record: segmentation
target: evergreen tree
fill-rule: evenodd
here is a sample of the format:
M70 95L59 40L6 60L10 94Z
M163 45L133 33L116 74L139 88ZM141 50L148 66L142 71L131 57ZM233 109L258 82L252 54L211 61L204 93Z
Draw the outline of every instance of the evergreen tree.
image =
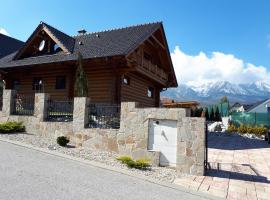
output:
M215 110L215 118L214 116L215 120L216 121L221 121L221 117L218 106L217 106Z
M209 112L207 106L205 109L205 115L206 121L209 121Z
M213 107L212 106L210 113L210 121L214 121L215 120L215 116Z
M228 103L229 102L227 96L225 96L220 99L220 103Z
M75 83L74 88L74 96L79 97L88 97L88 84L87 77L84 71L82 64L83 57L82 57L81 53L78 53L78 57L77 66Z

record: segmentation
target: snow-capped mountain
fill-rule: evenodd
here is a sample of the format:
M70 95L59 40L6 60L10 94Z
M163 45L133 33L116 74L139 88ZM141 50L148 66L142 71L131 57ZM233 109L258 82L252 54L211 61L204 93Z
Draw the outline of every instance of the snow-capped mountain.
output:
M263 81L258 81L253 83L243 84L236 84L225 81L219 81L215 82L209 82L202 84L198 84L194 85L190 84L180 84L178 88L169 89L161 94L161 96L172 98L178 100L185 100L183 101L191 100L195 100L205 104L215 103L219 101L223 96L227 96L231 103L236 102L249 103L253 103L270 97L270 83Z

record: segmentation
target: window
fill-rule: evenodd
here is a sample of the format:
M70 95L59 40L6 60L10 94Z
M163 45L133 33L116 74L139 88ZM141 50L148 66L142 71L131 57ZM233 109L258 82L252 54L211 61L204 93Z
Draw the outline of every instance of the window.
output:
M20 80L13 80L12 83L12 89L15 90L20 90L21 84L20 85Z
M267 112L270 113L270 107L268 105L267 110Z
M36 78L33 78L32 90L39 91L41 91L43 88L43 83L42 78L38 77L34 77Z
M56 83L55 88L58 89L65 89L66 87L66 77L64 76L57 76L56 79Z
M154 96L154 88L150 87L149 86L147 95L149 98L153 98Z
M130 85L130 78L126 76L124 76L123 79L122 83L125 85Z

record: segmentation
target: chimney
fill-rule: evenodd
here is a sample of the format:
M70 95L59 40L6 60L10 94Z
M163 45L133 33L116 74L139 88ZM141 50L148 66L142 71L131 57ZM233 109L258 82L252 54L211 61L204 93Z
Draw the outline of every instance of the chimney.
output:
M86 30L84 29L80 29L82 30L78 30L78 34L79 36L84 35L86 34Z

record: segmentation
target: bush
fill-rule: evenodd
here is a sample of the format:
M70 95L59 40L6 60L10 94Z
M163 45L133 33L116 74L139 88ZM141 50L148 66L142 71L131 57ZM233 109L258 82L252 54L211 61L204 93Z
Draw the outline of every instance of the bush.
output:
M150 163L148 159L139 159L134 163L136 163L135 168L140 169L145 169L150 167Z
M121 156L117 158L117 160L123 162L121 163L126 164L130 161L132 161L132 158L128 156Z
M247 126L242 124L239 128L237 128L233 125L231 125L228 127L228 131L229 133L234 132L240 132L238 133L243 134L248 133L258 135L256 136L266 135L268 130L267 127L259 126L253 126L249 125Z
M247 133L247 126L246 126L242 124L242 126L241 124L237 131L242 134Z
M11 122L0 123L0 133L12 133L21 132L25 132L25 126L21 124L23 123L21 122L17 122L9 121Z
M66 138L68 137L62 136L61 136L57 138L57 143L61 146L65 147L67 144L68 142L69 144L69 139Z
M251 133L255 133L254 134L259 136L264 135L266 135L268 130L266 127L256 126L258 127L253 127L253 132Z
M236 126L232 124L233 125L229 125L227 131L229 133L233 133L238 131L238 130Z
M222 128L220 124L217 124L214 129L215 132L221 132L222 130Z
M124 164L125 164L130 168L142 169L146 169L150 167L151 166L149 160L147 159L140 159L136 160L136 161L131 158L132 157L126 156L120 156L122 157L118 157L117 160L123 163Z

